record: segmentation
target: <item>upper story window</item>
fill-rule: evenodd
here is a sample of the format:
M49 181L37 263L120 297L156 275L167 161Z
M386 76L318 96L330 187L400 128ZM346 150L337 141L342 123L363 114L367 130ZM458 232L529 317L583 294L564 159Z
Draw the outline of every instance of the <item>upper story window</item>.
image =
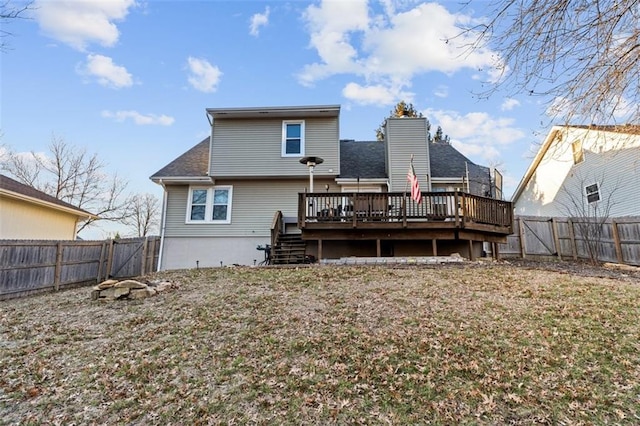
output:
M583 143L579 140L572 142L572 146L573 158L574 164L578 164L584 161L584 154L582 144Z
M285 157L291 156L296 157L304 156L305 144L304 138L305 132L305 122L301 120L296 121L283 121L282 136L282 156Z
M189 191L189 202L187 208L187 212L186 223L231 223L231 210L232 190L232 186L216 186L214 187L191 187Z

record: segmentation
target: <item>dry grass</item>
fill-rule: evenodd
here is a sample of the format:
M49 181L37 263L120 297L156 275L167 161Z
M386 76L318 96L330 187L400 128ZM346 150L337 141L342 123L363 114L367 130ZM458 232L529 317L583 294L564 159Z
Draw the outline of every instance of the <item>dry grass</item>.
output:
M637 278L581 276L541 268L524 268L506 264L468 264L437 267L319 267L295 269L247 268L183 271L162 275L180 284L180 289L138 302L90 302L87 288L0 302L0 423L35 424L143 423L148 424L282 423L295 424L459 423L562 424L599 423L637 424L640 420L640 289Z

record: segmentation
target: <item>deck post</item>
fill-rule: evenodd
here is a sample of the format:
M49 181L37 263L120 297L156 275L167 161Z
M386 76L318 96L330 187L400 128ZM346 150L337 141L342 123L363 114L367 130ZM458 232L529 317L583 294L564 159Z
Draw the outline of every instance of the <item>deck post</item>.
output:
M319 239L317 243L318 245L318 261L320 261L323 257L323 240Z
M497 261L501 260L500 259L499 247L499 243L494 242L493 244L492 242L492 250L493 258Z
M434 239L432 241L432 252L433 256L437 256L438 255L437 252L438 252L437 247L437 241L438 240Z
M381 257L381 241L380 239L376 239L376 255L378 258Z
M475 256L473 248L473 240L468 240L469 250L469 258L471 261L475 261Z
M407 226L407 217L406 194L404 195L402 199L402 205L403 223L403 227L406 228Z

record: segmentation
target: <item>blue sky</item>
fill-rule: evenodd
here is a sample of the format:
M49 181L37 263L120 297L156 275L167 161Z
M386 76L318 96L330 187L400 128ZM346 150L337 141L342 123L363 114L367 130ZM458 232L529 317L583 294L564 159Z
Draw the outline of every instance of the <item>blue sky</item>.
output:
M487 19L486 2L478 0L463 8L459 1L427 2L406 0L364 1L223 1L38 0L28 20L13 21L4 28L12 33L9 50L1 55L0 142L19 152L45 151L53 135L98 155L107 163L107 170L128 179L130 192L150 192L161 197L161 190L148 177L209 134L205 108L330 104L341 104L340 137L362 140L375 140L375 129L399 99L411 102L432 122L432 131L440 124L454 146L478 164L498 167L505 175L505 194L510 195L530 162L532 144L542 141L550 123L543 99L497 93L485 100L474 96L496 78L495 66L500 64L500 54L487 47L466 55L462 46L471 39L458 38L446 44L444 39L458 34L458 27Z

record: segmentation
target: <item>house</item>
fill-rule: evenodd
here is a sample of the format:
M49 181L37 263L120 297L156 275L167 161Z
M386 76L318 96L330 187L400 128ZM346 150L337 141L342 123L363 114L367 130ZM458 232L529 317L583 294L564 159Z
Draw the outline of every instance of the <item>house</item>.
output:
M481 253L483 241L504 242L511 229L511 208L508 202L487 197L492 193L489 169L471 163L451 146L429 146L426 118L389 118L385 125L385 141L359 142L339 139L339 105L250 108L208 108L207 112L212 134L150 177L164 188L160 269L217 266L231 264L251 265L264 260L257 246L272 246L272 259L284 263L312 258L336 258L344 256L393 256L460 253L472 257ZM424 201L418 204L407 194L407 173L412 162L421 187L423 193Z
M90 213L19 182L4 175L0 175L0 239L36 239L59 240L75 240L78 222L96 216Z
M640 125L613 126L591 125L589 126L553 126L516 189L512 198L515 215L562 217L611 217L640 216L640 201L638 190L640 186Z

